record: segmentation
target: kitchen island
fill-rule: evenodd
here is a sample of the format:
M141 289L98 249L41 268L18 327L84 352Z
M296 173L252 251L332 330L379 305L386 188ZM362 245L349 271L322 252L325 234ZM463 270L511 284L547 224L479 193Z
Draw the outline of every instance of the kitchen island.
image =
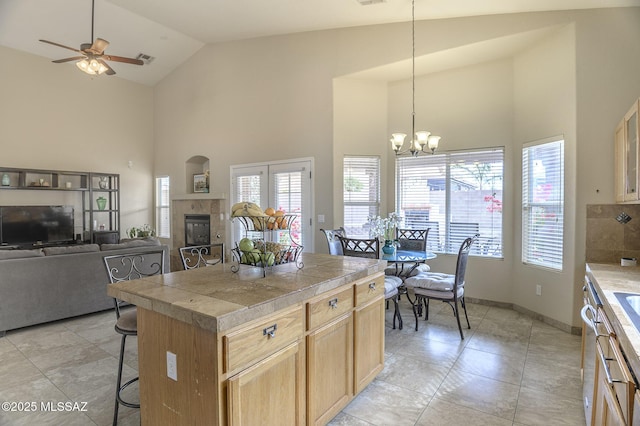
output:
M383 369L384 359L384 269L387 261L303 253L304 269L298 269L294 263L274 266L263 279L262 269L243 265L238 273L232 273L231 264L222 264L186 271L176 272L110 285L108 294L136 305L138 312L138 351L142 424L273 425L326 424Z

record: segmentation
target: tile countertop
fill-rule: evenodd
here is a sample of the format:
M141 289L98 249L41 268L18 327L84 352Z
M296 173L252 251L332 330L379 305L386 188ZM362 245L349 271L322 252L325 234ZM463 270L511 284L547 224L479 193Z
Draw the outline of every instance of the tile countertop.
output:
M263 278L261 268L242 265L236 274L230 269L236 263L226 263L185 271L181 271L108 285L108 295L214 332L222 332L241 324L308 300L314 296L384 270L387 264L385 260L359 258L321 254L302 253L300 257L305 266L299 270L294 263L273 266Z
M640 376L640 333L635 327L616 297L613 292L640 293L640 266L622 266L614 264L587 263L587 275L595 286L602 301L604 309L618 337L633 372L636 377Z

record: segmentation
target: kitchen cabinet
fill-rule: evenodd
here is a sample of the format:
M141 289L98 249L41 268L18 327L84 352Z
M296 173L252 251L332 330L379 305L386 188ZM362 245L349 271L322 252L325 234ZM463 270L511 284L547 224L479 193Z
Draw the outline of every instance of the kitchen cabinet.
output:
M616 128L614 133L615 179L615 193L617 202L638 202L640 199L638 194L639 190L639 180L640 176L639 169L639 119L638 117L640 100L636 100L630 108Z
M295 302L286 304L280 291L274 302L281 308L264 315L265 304L242 305L223 301L219 297L256 297L244 291L238 294L237 286L263 283L262 273L244 270L243 281L224 264L203 268L193 273L182 271L165 275L171 286L146 295L144 289L161 284L143 280L141 288L130 296L138 303L138 340L141 410L141 424L146 425L166 424L179 425L203 424L218 425L325 425L349 403L384 367L384 277L382 269L354 280L345 278L344 272L335 272L336 266L326 266L327 256L306 254L305 259L322 278L290 265L300 279L300 287L317 278L320 286L303 298L298 297L300 289L291 290L288 280L285 285ZM177 381L167 376L167 351L176 355ZM136 286L136 280L108 287L125 300L130 297L123 287ZM253 308L259 312L257 317L226 326L235 313L244 318ZM340 284L322 290L332 272ZM179 299L174 305L167 306L167 296L174 293ZM212 291L216 296L209 305L206 301ZM161 301L153 298L163 294ZM270 286L278 286L275 279ZM188 292L198 290L198 295Z

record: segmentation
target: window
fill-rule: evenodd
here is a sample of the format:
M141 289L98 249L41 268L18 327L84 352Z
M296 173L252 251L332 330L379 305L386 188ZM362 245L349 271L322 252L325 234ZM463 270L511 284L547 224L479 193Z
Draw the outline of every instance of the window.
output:
M447 253L457 254L462 242L467 237L479 234L479 239L472 249L472 254L493 257L502 257L502 220L504 148L492 148L474 151L453 152L427 156L398 158L396 162L397 211L403 219L401 226L408 228L419 229L430 228L427 243L429 250Z
M296 214L296 218L286 230L273 231L269 236L271 241L277 241L284 244L301 244L308 251L313 245L313 236L311 232L311 179L312 161L303 159L280 162L266 163L258 165L232 166L231 170L232 194L232 204L242 201L257 203L263 210L269 207L283 211L287 214ZM234 221L233 233L235 242L245 236L245 231L238 221ZM260 235L251 235L254 239Z
M343 183L344 227L348 236L369 238L369 232L366 226L369 216L379 215L380 205L380 157L346 156L343 161Z
M170 238L170 209L169 186L169 176L157 177L155 181L156 191L156 195L155 199L156 207L156 219L155 217L157 236L163 238Z
M562 270L563 256L563 219L564 197L564 140L555 139L550 142L539 142L528 145L523 148L522 207L523 211L522 236L523 243L522 256L523 263L546 267L557 270Z

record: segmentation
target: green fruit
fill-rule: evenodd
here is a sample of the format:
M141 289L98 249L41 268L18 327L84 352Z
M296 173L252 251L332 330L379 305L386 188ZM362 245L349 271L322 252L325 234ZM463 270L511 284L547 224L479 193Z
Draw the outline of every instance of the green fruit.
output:
M247 258L246 254L243 253L241 256L240 261L240 263L245 264L249 263Z
M247 253L247 257L250 262L250 263L255 264L259 263L261 261L261 257L262 253L257 249L253 249L252 251Z
M265 252L267 253L262 254L261 258L263 265L268 266L273 266L275 262L275 258L274 253L270 252Z
M253 250L254 248L254 244L252 240L248 238L245 237L240 240L239 245L240 250L244 252L249 252Z

